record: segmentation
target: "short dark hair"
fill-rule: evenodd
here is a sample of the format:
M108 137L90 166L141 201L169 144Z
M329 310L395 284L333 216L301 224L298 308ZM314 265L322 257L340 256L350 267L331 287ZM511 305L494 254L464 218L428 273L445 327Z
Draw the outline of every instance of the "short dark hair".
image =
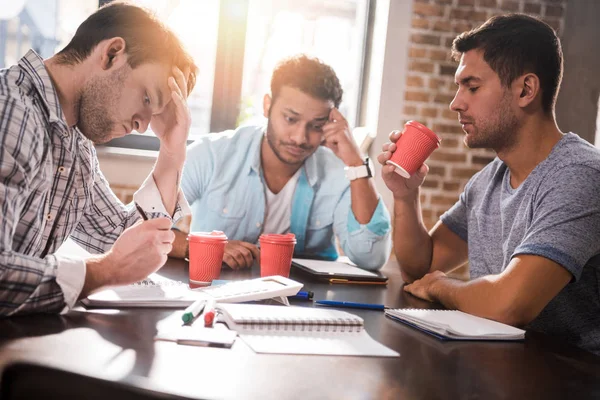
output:
M452 47L452 56L458 62L462 53L475 49L482 50L484 59L498 75L503 85L507 87L518 77L528 72L537 75L540 80L543 111L548 114L553 112L563 73L563 57L560 40L553 29L547 24L536 18L522 14L507 14L509 15L494 16L479 27L461 34L454 39Z
M339 80L333 69L328 65L317 58L312 58L305 55L301 54L283 60L278 63L273 72L271 82L271 91L272 99L275 100L283 86L287 86L295 88L313 97L325 100L331 100L337 109L341 103L343 92Z
M86 59L101 41L116 37L124 38L126 45L125 50L128 56L128 64L134 68L144 63L155 62L176 66L183 71L189 68L190 72L188 79L188 95L192 90L196 82L197 67L194 63L192 58L185 50L182 44L173 32L155 17L150 11L138 6L119 1L106 4L88 17L78 28L75 34L67 46L57 53L58 62L71 65L79 63Z

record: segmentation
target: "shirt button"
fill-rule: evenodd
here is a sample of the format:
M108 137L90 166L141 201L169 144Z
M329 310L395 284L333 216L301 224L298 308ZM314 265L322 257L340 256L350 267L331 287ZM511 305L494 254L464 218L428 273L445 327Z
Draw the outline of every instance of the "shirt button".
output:
M228 213L228 209L226 208L225 208L222 210L224 214L227 214Z
M64 173L66 169L65 168L64 166L60 166L59 168L58 166L58 172L62 174L63 173Z
M50 213L46 215L46 220L48 220L48 221L52 220L52 216Z
M260 227L261 225L260 221L259 223L258 221L256 224L256 227Z
M318 219L316 222L316 226L320 226L320 222Z

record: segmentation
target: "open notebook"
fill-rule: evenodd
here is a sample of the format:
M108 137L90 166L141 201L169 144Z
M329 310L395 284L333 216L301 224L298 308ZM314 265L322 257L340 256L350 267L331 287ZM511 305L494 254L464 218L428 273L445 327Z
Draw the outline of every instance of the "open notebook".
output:
M458 340L523 340L525 331L505 324L472 315L456 310L407 309L389 309L385 311L385 315L391 318L426 332L441 339Z
M308 307L291 307L264 305L240 304L217 304L219 321L225 322L230 329L237 331L241 339L257 353L327 355L368 356L396 357L400 355L376 341L365 331L363 324L363 319L353 314L337 310L319 309Z
M302 288L303 284L281 276L272 276L240 281L233 281L223 285L206 287L198 289L190 289L187 283L172 280L153 274L147 279L135 284L107 289L93 294L81 301L87 307L153 307L184 308L199 299L214 299L219 302L239 302L259 300L282 297L295 295Z

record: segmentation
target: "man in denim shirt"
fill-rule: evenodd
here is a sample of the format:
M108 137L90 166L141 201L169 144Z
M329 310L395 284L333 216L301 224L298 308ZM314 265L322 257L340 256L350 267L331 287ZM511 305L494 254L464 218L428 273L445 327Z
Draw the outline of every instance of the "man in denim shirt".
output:
M340 83L332 68L320 61L302 55L285 60L276 67L271 80L271 95L264 95L264 114L268 119L267 127L251 126L202 137L189 147L181 183L182 189L192 208L192 231L222 230L230 239L225 251L224 262L234 269L252 266L259 253L256 244L262 233L295 233L297 241L294 254L330 259L338 258L334 233L338 238L344 252L357 266L375 271L385 264L391 249L389 214L375 189L368 161L363 158L351 135L348 123L338 110L342 95ZM177 231L172 256L183 257L187 251L186 233Z

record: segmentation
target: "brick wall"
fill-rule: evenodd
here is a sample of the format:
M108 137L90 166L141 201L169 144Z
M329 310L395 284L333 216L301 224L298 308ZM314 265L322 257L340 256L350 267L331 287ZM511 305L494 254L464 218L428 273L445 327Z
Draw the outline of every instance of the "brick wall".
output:
M522 12L541 18L560 33L563 28L567 0L414 0L412 22L410 33L408 71L406 80L405 103L402 113L404 121L413 119L422 122L442 137L442 144L429 160L430 172L423 186L422 195L423 216L427 227L433 226L443 212L455 203L469 178L494 158L494 152L482 149L467 149L463 142L463 132L457 120L457 114L449 110L448 106L456 91L454 76L456 65L450 58L451 44L456 35L479 25L493 15L511 12Z

